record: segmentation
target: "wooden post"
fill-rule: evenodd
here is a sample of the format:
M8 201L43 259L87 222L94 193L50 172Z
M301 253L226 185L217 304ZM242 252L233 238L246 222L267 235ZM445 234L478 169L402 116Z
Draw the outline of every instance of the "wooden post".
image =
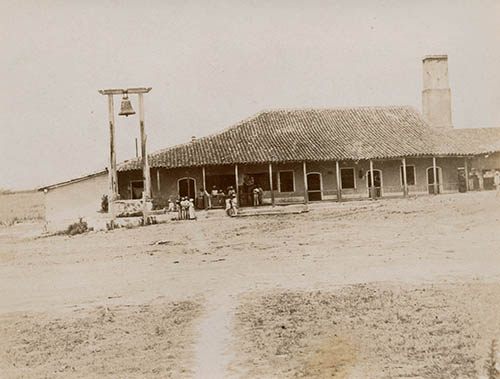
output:
M114 104L113 95L109 94L108 97L109 126L110 128L110 160L108 176L109 178L108 210L108 212L110 219L110 228L113 230L116 216L115 213L115 206L114 202L116 199L117 173L116 172L116 158L114 138L115 138L114 123Z
M269 163L269 177L270 183L271 199L272 205L274 208L275 204L275 201L273 185L272 167L272 163Z
M239 165L235 164L235 189L237 198L237 206L240 206L240 200L239 187L238 170L238 166Z
M307 178L307 170L306 163L304 160L303 165L303 172L304 190L304 204L308 204L308 197Z
M206 170L204 166L202 168L202 183L204 190L208 192L207 188L206 187Z
M157 176L157 188L159 197L161 197L161 191L160 174L160 168L157 168L156 172Z
M370 190L371 198L374 200L376 196L375 195L374 177L373 166L373 162L370 158L369 164L370 162Z
M469 175L468 162L468 158L466 157L464 157L464 172L466 184L466 191L468 192L470 190L469 187Z
M339 162L337 159L336 164L336 173L337 191L337 201L340 202L342 201L341 181L340 168Z
M437 195L438 193L438 185L437 174L436 157L433 157L433 183L434 195Z
M202 166L202 184L204 192L203 193L203 202L204 208L206 211L209 207L209 199L206 197L205 192L209 192L206 187L206 171L205 166ZM210 197L210 194L209 195Z
M407 197L408 195L408 187L407 178L406 163L406 159L404 158L402 159L403 175L403 191L404 197Z
M147 202L151 197L151 182L149 164L147 155L147 151L146 147L147 137L145 133L144 114L144 110L143 93L138 93L138 99L140 127L141 141L141 154L143 170L144 187L143 196L143 211L144 225L148 224L148 219Z

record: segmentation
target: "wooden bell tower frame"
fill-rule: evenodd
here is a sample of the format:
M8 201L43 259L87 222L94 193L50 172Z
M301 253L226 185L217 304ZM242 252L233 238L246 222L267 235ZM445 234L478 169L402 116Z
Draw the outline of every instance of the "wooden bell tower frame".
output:
M142 162L144 186L143 197L143 224L147 224L148 217L146 204L147 200L151 199L151 182L149 164L147 156L146 144L147 136L145 133L144 112L144 103L143 94L151 92L152 87L147 88L110 89L97 91L101 94L108 96L108 107L110 135L110 160L108 174L109 180L108 213L110 217L110 228L113 230L116 218L114 202L117 200L118 195L117 184L117 168L116 166L115 137L114 102L113 95L138 94L138 100L141 141L141 158Z

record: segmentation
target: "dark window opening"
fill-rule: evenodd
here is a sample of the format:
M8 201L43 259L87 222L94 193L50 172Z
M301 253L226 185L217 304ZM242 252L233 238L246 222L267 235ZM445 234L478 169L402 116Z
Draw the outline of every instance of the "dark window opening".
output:
M144 185L143 181L134 181L132 182L131 183L131 198L134 199L142 199L142 194L144 190Z
M352 168L342 168L340 169L341 177L341 188L344 189L354 189L355 187L354 169Z
M293 171L283 171L279 173L280 187L280 192L293 192L294 190L294 183L293 179L294 179Z
M414 185L416 184L415 177L415 167L413 166L406 166L406 172L407 184L410 185ZM401 182L404 186L404 179L403 168L401 165L400 172Z

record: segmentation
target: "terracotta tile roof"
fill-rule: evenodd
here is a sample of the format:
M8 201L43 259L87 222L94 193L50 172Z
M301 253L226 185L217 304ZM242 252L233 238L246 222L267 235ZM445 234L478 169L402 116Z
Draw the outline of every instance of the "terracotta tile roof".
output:
M492 127L488 128L476 128L456 129L450 132L452 136L460 145L461 149L470 153L479 154L486 154L500 151L500 127Z
M254 116L218 133L197 139L188 143L167 148L149 155L150 166L171 168L178 167L242 163L253 163L301 161L352 160L405 157L432 155L459 155L465 152L451 135L431 128L425 123L417 110L408 106L385 106L383 107L366 107L318 109L275 110L263 111ZM135 159L121 163L118 169L122 171L140 169L140 161Z

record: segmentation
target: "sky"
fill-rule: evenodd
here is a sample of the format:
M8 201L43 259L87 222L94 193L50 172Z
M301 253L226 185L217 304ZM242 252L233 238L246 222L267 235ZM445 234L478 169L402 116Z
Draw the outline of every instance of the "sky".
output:
M325 1L313 0L212 1L208 0L134 1L72 0L16 1L0 0L0 7L0 131L0 189L28 189L59 182L101 170L109 164L109 133L106 97L99 94L97 90L109 88L153 87L145 97L145 123L149 152L177 144L221 130L264 109L283 108L319 108L373 105L411 105L421 110L422 57L432 54L448 54L454 128L500 126L500 1L378 0ZM121 161L135 156L135 138L139 136L138 115L126 118L116 117L117 160ZM131 96L133 106L137 111L137 96ZM119 110L120 98L115 97L115 110Z

